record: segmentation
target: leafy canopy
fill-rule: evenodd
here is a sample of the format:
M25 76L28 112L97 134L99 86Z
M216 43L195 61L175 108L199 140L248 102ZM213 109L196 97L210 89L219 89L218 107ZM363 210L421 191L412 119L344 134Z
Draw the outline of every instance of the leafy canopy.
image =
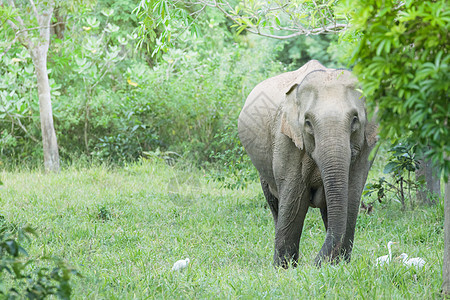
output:
M352 28L346 34L346 38L354 43L354 50L351 56L351 62L355 64L354 71L358 77L370 105L377 108L381 126L380 134L385 137L402 136L410 134L415 141L424 148L434 164L439 165L442 173L449 174L450 168L450 135L448 125L450 106L448 99L448 91L450 55L448 51L450 13L447 0L431 1L400 1L359 0L353 1Z
M211 8L226 17L238 34L245 31L262 36L278 39L285 40L305 35L314 35L340 32L347 28L348 19L344 9L335 9L336 0L302 0L288 1L284 0L272 1L259 1L253 0L237 1L187 0L141 0L135 11L141 21L138 29L138 33L141 39L141 44L147 39L157 42L153 54L166 50L173 45L173 41L181 37L187 32L197 36L201 35L206 30L199 25L198 18Z

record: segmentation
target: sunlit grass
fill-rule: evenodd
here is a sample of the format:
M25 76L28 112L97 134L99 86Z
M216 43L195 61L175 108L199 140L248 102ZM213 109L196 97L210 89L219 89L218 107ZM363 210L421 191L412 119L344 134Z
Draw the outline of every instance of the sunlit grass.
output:
M229 298L332 299L429 299L438 297L440 291L443 247L443 212L440 205L402 213L396 204L376 205L373 215L359 215L352 262L335 266L326 265L319 269L313 265L313 261L323 242L325 234L319 211L313 209L309 211L300 245L301 257L298 269L276 270L272 265L274 232L272 217L257 183L250 185L245 191L229 191L208 180L203 171L194 170L183 171L160 162L145 162L117 169L104 167L81 168L71 167L60 174L44 175L36 171L1 173L0 206L7 220L16 224L30 224L38 229L39 237L25 245L30 255L36 257L45 254L58 256L80 271L84 277L73 279L74 299L210 298L215 299ZM394 257L405 251L410 257L421 256L429 263L423 270L409 270L397 263L380 268L374 266L375 257L387 254L386 244L390 239L400 243L393 246ZM189 267L181 272L171 272L173 262L187 257L191 260Z

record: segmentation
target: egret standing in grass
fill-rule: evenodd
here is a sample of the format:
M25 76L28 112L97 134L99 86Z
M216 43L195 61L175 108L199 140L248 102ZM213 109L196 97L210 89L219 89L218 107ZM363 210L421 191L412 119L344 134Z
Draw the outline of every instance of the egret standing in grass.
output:
M419 257L412 258L408 259L407 260L408 256L406 253L402 253L398 258L402 258L402 261L404 265L409 267L414 266L418 268L422 268L426 263L425 260Z
M187 267L190 261L189 258L184 259L186 260L179 260L173 264L172 271L178 271L183 269Z
M389 254L387 255L382 256L377 258L376 261L376 266L381 266L385 264L389 264L392 259L391 246L393 244L397 244L397 242L389 241L387 245L388 251Z

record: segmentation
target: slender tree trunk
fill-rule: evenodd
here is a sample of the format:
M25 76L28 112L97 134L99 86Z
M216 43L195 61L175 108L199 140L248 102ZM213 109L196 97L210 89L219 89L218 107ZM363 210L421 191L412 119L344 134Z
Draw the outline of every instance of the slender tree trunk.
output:
M62 40L64 39L64 35L66 28L66 23L67 15L61 15L61 9L62 8L58 7L54 10L54 14L53 16L56 21L52 22L51 33L51 34L55 34L58 39Z
M435 197L430 197L429 193L430 194L439 197L441 196L440 183L440 178L436 175L437 171L433 168L431 160L423 159L419 161L420 163L420 168L416 172L416 179L421 178L425 180L426 186L418 189L416 195L418 199L422 204L431 205L436 204Z
M41 126L44 157L44 166L46 171L58 172L60 168L59 161L59 154L56 135L53 122L53 117L49 81L47 71L47 53L40 47L34 51L33 60L36 71L39 98L39 102Z
M402 211L405 211L406 209L405 199L404 192L403 184L404 182L402 175L400 178L400 198L402 206Z
M46 171L59 172L60 168L59 159L59 154L56 135L53 122L53 117L49 82L47 68L47 56L50 39L50 23L53 10L53 6L49 4L48 9L42 11L38 18L40 29L40 39L33 43L28 43L34 46L29 49L32 57L36 72L39 100L40 115L42 136L44 157L44 166Z
M445 219L444 224L444 240L445 238L444 247L443 270L443 281L442 290L445 295L450 296L450 177L445 186L444 210Z

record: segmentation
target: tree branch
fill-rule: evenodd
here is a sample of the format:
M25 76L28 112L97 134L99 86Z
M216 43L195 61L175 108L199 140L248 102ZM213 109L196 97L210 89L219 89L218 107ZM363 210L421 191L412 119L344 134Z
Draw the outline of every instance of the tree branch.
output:
M25 28L25 29L18 31L21 32L31 31L33 30L44 29L54 27L61 24L65 24L67 22L59 22L46 26L38 26L29 28Z
M18 120L17 118L16 122L18 123L16 123L25 133L27 135L35 142L38 143L42 142L40 141L28 132L28 131L22 124L19 118ZM12 121L14 122L13 118Z
M47 5L46 9L42 9L41 13L42 14L37 16L37 20L40 28L40 35L43 40L49 40L50 36L50 30L49 30L51 22L51 18L53 13L54 6L54 2L50 0L48 4L47 2ZM30 0L31 2L34 0Z
M336 33L347 29L348 25L343 23L337 23L335 19L329 19L324 13L320 11L321 7L314 2L316 8L320 13L321 27L313 28L305 28L304 26L297 22L297 18L291 13L286 11L288 4L280 5L277 7L267 9L267 12L280 11L287 15L294 25L295 26L285 27L281 26L278 28L271 26L265 29L273 29L293 32L294 33L285 35L279 34L272 34L263 32L260 25L246 25L245 30L250 33L266 37L283 40L290 39L302 35L314 35ZM239 26L245 26L236 15L231 14L229 11L233 12L234 10L231 6L228 1L220 2L216 1L198 0L190 3L216 8L226 17ZM257 15L252 14L248 17L258 19ZM327 20L330 25L325 25Z
M33 11L37 21L38 21L38 25L39 23L39 15L34 2L33 0L29 0L31 4Z
M0 61L2 57L9 51L13 44L17 41L18 37L19 36L15 33L14 39L11 42L7 47L6 46L4 50L0 55Z
M294 33L289 35L276 35L264 33L260 31L258 26L257 30L246 28L245 30L253 34L255 34L266 37L282 40L290 39L301 35L316 35L323 34L336 33L342 30L344 30L349 26L345 24L337 24L332 26L327 26L323 28L318 28L310 30L306 29L300 29Z
M10 20L7 20L8 25L16 31L15 36L15 40L19 40L24 47L28 49L32 44L32 43L30 39L26 30L26 27L24 23L22 18L20 16L16 16L14 19L19 23L20 27ZM8 0L8 4L15 10L17 10L13 1L12 0ZM13 45L11 44L8 49L8 51L11 46ZM23 31L23 35L22 35L18 33L22 33ZM2 3L3 5L3 0Z

